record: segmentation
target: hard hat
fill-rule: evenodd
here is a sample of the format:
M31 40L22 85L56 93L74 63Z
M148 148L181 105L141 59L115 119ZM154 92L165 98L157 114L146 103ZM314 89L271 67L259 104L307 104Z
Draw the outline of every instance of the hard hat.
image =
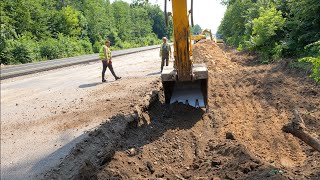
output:
M163 37L162 40L167 40L167 38L165 37Z

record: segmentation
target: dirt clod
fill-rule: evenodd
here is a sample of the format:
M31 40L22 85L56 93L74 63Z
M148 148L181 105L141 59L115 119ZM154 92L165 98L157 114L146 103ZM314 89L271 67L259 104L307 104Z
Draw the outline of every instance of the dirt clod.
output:
M151 174L153 174L155 171L151 162L149 160L148 162L147 160L146 165Z
M128 152L129 157L130 156L134 156L137 155L137 150L134 148L130 148Z
M235 139L235 137L233 133L231 132L227 132L226 135L226 139L236 140Z

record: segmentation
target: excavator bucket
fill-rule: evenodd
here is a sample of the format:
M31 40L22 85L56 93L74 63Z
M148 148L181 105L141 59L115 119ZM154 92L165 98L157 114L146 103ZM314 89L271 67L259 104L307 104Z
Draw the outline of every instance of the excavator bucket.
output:
M165 102L168 104L176 103L177 102L192 106L198 108L207 108L208 100L208 72L206 66L201 64L202 65L194 65L192 69L193 69L193 77L194 77L192 81L179 81L174 77L176 77L176 73L174 69L169 67L165 67L161 75L162 79L163 89L165 98Z
M178 102L182 103L199 108L208 108L208 72L206 64L194 64L191 58L192 54L192 37L190 37L189 13L190 13L191 17L191 24L193 27L193 0L191 0L191 8L188 12L187 7L187 0L171 0L172 4L172 14L173 30L174 40L173 44L174 48L174 67L170 66L165 67L162 72L161 77L163 85L163 89L165 98L165 102L169 104L172 103ZM165 7L166 5L166 0L165 1ZM202 36L205 38L205 35Z

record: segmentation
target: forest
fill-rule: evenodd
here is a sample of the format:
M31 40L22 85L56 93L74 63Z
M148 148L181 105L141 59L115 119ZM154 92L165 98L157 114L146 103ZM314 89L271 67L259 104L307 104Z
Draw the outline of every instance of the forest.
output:
M105 39L109 39L112 44L112 49L123 49L150 45L161 44L161 37L172 35L172 24L170 24L166 28L164 24L164 13L158 5L151 4L144 0L135 0L130 4L121 0L117 0L112 3L108 0L1 0L1 33L0 56L1 64L16 64L75 56L84 54L97 53L104 42Z
M98 52L105 39L109 39L112 44L112 49L123 49L157 44L161 43L161 36L172 37L173 28L169 18L168 28L164 22L164 14L159 5L154 5L145 0L134 0L130 3L118 0L112 3L108 0L2 0L0 8L1 14L1 29L0 56L1 64L16 64L68 57ZM312 78L320 83L320 0L220 0L227 8L217 32L223 37L226 44L234 47L241 51L255 52L259 55L261 64L290 59L289 66L307 69L312 69ZM192 34L198 34L202 30L198 24L191 29Z
M222 0L222 2L227 8L222 21L218 29L218 33L222 35L226 43L236 48L240 51L246 51L258 53L261 63L267 63L289 59L289 65L293 67L300 68L312 68L312 73L311 77L320 83L320 0Z

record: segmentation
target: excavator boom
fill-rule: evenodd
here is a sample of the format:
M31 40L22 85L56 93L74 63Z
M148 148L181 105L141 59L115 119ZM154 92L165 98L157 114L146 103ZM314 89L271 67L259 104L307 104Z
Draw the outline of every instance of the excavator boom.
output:
M191 58L192 51L190 33L190 29L188 17L187 0L171 0L172 4L172 14L174 37L174 66L168 66L164 68L161 75L162 81L165 97L166 103L170 103L181 102L196 107L207 107L207 98L208 72L207 68L205 64L193 64Z

